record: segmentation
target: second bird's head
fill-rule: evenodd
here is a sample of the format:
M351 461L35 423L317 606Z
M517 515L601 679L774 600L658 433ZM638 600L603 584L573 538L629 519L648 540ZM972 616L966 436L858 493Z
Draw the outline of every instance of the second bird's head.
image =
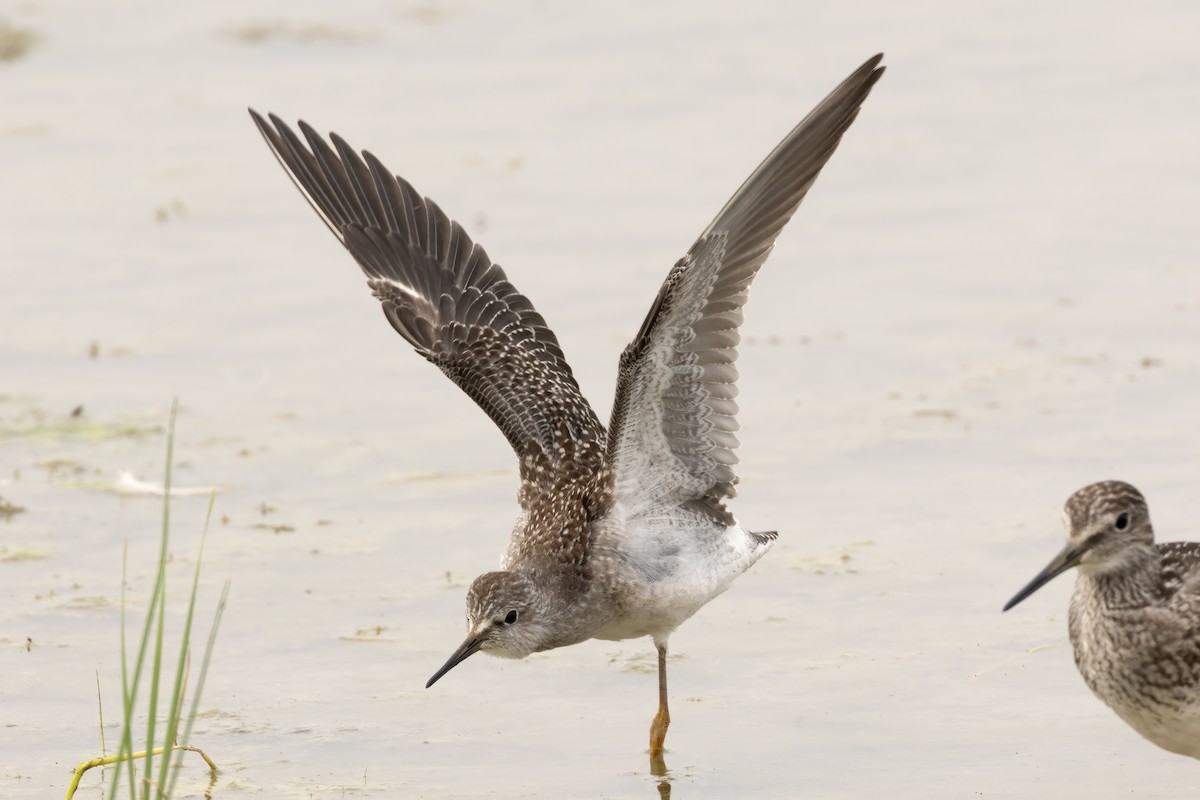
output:
M1004 606L1005 612L1019 603L1053 578L1076 565L1087 574L1099 574L1117 570L1136 560L1143 549L1153 545L1154 536L1146 501L1138 489L1126 482L1109 480L1092 484L1077 491L1065 503L1063 518L1067 533L1067 544L1051 562Z

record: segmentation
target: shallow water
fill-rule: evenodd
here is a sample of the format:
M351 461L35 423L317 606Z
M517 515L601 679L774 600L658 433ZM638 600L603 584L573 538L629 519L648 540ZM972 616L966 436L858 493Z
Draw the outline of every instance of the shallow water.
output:
M287 182L245 115L245 105L305 119L372 150L466 225L548 318L602 419L608 412L615 361L669 267L763 155L835 83L877 49L890 69L755 284L742 351L742 482L735 510L749 527L781 531L777 549L672 637L672 797L1173 797L1194 784L1195 764L1146 744L1089 694L1072 666L1064 619L1070 580L1060 579L1005 616L998 609L1059 547L1061 501L1090 480L1122 476L1147 492L1162 539L1196 537L1187 515L1198 470L1200 173L1195 4L1009 3L983 10L961 3L842 3L829 8L681 3L598 6L429 2L90 4L35 0L3 12L7 24L36 34L25 52L0 64L0 276L0 498L26 510L0 519L0 793L11 798L55 796L77 761L97 754L96 672L110 721L119 695L117 615L122 544L130 542L132 603L144 602L154 562L159 504L107 491L125 470L148 482L160 476L168 405L180 397L176 482L221 486L200 601L211 609L226 578L234 585L194 738L223 768L214 797L658 797L643 751L656 696L649 642L593 642L515 662L473 658L429 691L423 683L459 641L466 582L496 563L515 508L515 467L503 439L463 395L407 349L383 321L354 266ZM179 613L207 500L188 496L175 501L172 602ZM185 784L198 797L204 778L189 760ZM102 796L94 775L79 796Z

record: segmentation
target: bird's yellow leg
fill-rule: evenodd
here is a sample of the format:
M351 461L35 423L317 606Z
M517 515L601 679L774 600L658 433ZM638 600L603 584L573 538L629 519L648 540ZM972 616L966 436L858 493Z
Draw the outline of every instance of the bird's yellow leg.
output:
M666 668L667 649L665 641L661 643L655 642L658 656L659 696L659 706L650 729L650 754L652 758L661 756L664 751L665 738L670 722L668 706Z

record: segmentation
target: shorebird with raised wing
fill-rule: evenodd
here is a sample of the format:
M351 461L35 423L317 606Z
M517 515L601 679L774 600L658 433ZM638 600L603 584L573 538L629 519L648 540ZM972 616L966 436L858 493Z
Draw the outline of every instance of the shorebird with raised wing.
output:
M669 635L768 551L776 533L749 531L726 508L737 481L737 346L749 285L883 72L878 54L859 67L783 139L739 189L669 273L636 335L620 357L613 414L607 431L583 396L554 335L531 303L456 222L368 152L358 153L334 133L326 140L301 121L302 138L276 116L250 115L299 190L361 267L389 322L406 341L472 397L502 431L520 461L519 513L499 570L476 577L467 594L467 638L427 683L431 685L475 652L515 659L594 638L614 640L651 636L658 653L659 705L649 733L651 755L661 755L669 722L665 660Z

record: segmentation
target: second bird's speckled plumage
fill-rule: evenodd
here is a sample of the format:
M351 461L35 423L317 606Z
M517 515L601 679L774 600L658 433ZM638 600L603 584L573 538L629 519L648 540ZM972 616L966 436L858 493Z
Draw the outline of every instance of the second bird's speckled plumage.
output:
M747 180L669 273L639 331L621 356L612 419L607 432L583 397L558 344L542 317L461 227L368 152L360 155L334 133L328 142L301 121L302 139L277 117L251 113L259 129L300 190L361 266L392 327L477 402L506 436L520 462L519 513L500 570L478 577L467 594L468 639L429 682L477 651L513 658L593 638L653 637L659 652L660 706L650 750L661 752L666 726L665 650L668 635L766 552L775 536L743 529L724 504L735 492L737 344L750 283L883 71L878 55L861 66L794 128Z
M1069 540L1058 556L1004 607L1008 610L1064 570L1077 566L1079 573L1069 607L1068 628L1077 667L1088 686L1129 725L1154 743L1170 751L1200 758L1200 544L1189 542L1155 543L1147 503L1139 490L1124 481L1104 481L1084 487L1069 498L1063 512Z

